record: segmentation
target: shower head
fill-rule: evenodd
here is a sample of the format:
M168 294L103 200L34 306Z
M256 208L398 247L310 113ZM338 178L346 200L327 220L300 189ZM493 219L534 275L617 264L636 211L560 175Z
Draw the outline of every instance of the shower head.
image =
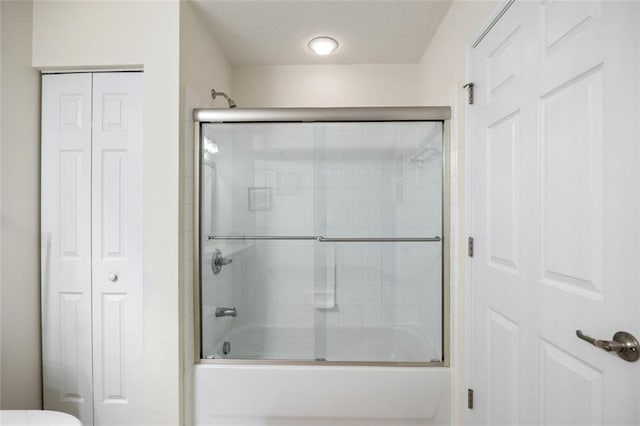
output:
M217 96L221 96L227 99L229 108L236 108L236 104L227 94L223 92L218 92L214 90L216 89L212 89L211 92L212 99L214 99L215 100Z

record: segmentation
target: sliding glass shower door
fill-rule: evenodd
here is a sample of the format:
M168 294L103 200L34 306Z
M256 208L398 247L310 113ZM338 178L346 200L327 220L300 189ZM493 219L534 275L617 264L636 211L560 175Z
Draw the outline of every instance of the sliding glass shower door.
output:
M313 305L315 225L314 204L314 154L312 126L281 124L216 124L203 126L201 200L201 251L202 255L201 312L202 357L212 358L314 360L314 309ZM215 255L220 265L219 271L215 271Z
M441 362L443 358L443 122L424 122L292 123L219 123L202 125L200 177L201 303L201 358L360 362Z

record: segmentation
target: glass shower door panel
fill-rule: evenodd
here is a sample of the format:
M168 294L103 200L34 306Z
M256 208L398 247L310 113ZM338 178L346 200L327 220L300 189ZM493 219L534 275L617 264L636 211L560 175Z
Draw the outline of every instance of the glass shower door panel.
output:
M391 122L387 123L245 123L203 125L200 207L201 251L201 343L203 358L349 361L366 362L428 362L442 359L442 242L436 238L443 235L442 216L442 122Z
M354 237L393 237L397 238L442 235L443 187L443 143L442 122L386 122L382 123L316 123L314 132L315 154L315 206L317 231L325 232L324 236L329 237L349 236Z
M203 126L201 189L201 316L202 358L314 360L313 341L314 337L312 296L314 277L313 144L311 128L306 124L236 123L232 124L207 124Z
M394 243L335 243L336 308L326 312L325 358L329 361L389 362L442 362L442 270L441 243Z
M443 138L441 122L388 122L384 123L317 123L315 131L315 196L316 234L325 237L318 241L316 248L315 316L316 326L316 358L333 361L380 362L429 362L442 360L442 242L436 238L443 236ZM417 238L435 240L406 242L402 240Z

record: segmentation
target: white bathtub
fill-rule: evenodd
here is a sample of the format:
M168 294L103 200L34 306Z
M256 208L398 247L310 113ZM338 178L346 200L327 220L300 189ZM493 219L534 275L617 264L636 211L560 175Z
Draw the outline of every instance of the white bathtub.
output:
M224 359L214 363L203 362L194 368L194 412L196 425L360 425L447 425L450 418L450 369L442 367L304 365L229 363ZM439 352L416 334L404 329L360 328L330 329L326 336L327 359L345 361L388 361L423 362L439 357ZM223 341L231 341L230 357L248 359L313 359L315 335L306 328L243 325L232 330L222 337L213 349L216 358L224 358L221 349Z

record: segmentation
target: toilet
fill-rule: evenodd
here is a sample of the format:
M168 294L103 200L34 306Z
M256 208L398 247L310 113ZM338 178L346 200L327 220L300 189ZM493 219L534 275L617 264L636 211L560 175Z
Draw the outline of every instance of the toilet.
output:
M64 413L52 411L40 410L0 410L0 425L5 426L21 426L25 425L36 426L43 426L47 425L52 426L82 426L82 423L74 416Z

